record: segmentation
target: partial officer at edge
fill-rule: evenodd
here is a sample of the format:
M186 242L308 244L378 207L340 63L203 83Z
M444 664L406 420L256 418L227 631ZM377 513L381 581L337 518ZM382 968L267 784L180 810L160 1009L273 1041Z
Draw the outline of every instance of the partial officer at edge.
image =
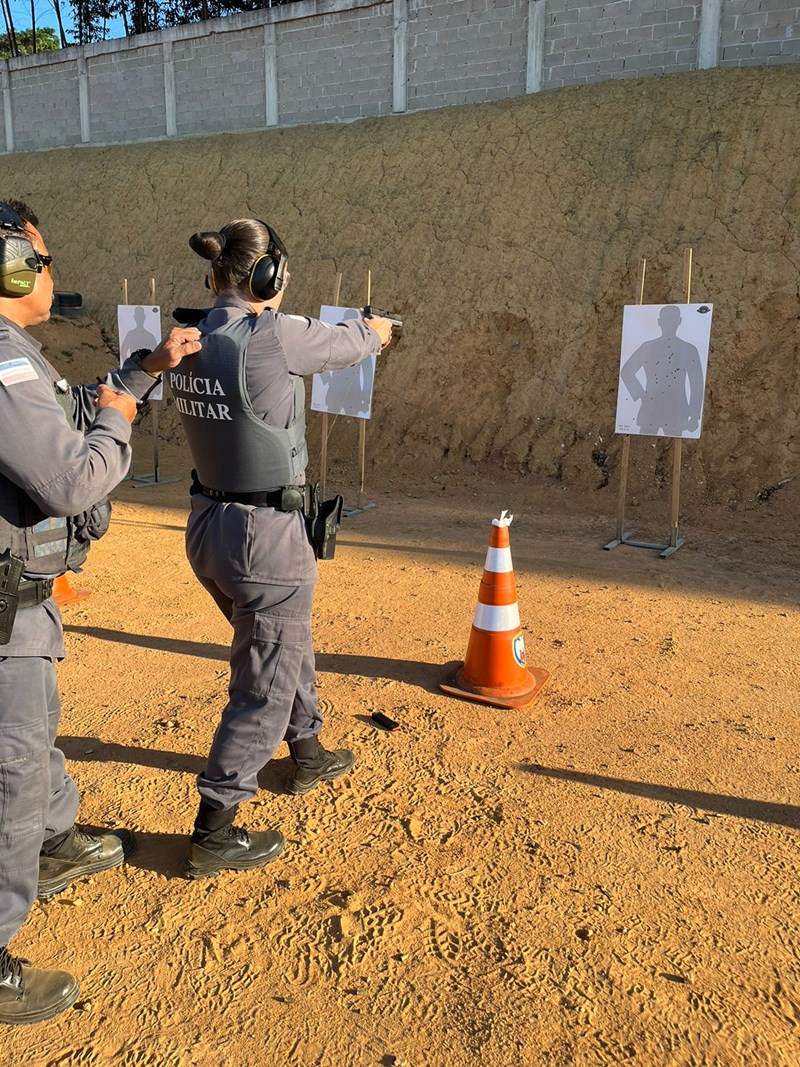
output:
M314 494L304 480L307 460L304 375L353 366L390 343L392 324L385 318L355 319L332 327L314 319L278 313L289 278L287 253L277 234L260 219L240 219L215 232L197 233L189 241L194 252L212 262L206 283L216 296L213 309L194 315L203 336L202 350L187 367L167 375L196 467L186 538L187 556L198 579L233 626L229 696L198 783L200 802L184 871L192 880L212 876L224 869L250 869L268 864L282 852L285 840L278 830L251 832L233 825L238 805L257 793L257 775L285 739L296 768L288 790L298 795L350 771L355 757L346 748L328 752L318 740L323 721L317 697L310 614L318 568L307 525ZM191 319L179 309L178 322Z
M19 1025L47 1020L73 1004L80 993L77 979L65 972L39 969L9 954L7 944L23 923L36 897L47 898L65 889L73 880L122 864L134 841L128 830L94 836L75 829L79 793L55 744L60 708L54 663L65 656L60 613L51 595L53 579L82 564L92 542L106 531L111 509L104 497L123 479L131 460L130 435L138 398L151 389L158 374L199 349L199 331L174 329L154 351L126 361L122 369L108 374L105 384L72 388L42 355L41 346L25 330L49 318L53 292L51 261L34 213L24 204L13 200L0 203L0 559L0 1022Z

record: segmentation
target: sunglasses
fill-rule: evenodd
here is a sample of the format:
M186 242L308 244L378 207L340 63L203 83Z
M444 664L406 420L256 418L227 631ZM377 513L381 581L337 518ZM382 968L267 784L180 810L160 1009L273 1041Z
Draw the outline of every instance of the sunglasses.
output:
M37 265L37 272L40 273L43 269L48 271L48 273L52 275L52 271L53 257L48 255L44 255L35 250L34 249Z

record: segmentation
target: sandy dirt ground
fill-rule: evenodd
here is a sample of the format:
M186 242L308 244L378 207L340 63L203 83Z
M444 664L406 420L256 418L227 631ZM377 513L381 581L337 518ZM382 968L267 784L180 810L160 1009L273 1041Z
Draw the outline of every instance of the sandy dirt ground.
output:
M91 825L126 824L138 833L138 847L126 867L83 881L33 912L14 945L41 965L66 965L80 977L83 996L74 1009L47 1024L4 1033L5 1062L50 1067L69 1065L407 1067L634 1064L656 1067L796 1067L800 1019L798 670L798 550L764 511L699 513L687 527L689 542L671 562L634 549L601 550L613 528L613 507L598 511L599 495L468 479L459 489L368 493L376 508L346 521L335 561L321 565L314 626L327 743L353 747L359 760L351 776L296 799L284 790L292 768L284 747L263 770L260 796L242 812L249 828L281 827L289 842L283 857L266 869L190 884L179 875L197 799L194 787L226 692L228 627L191 575L182 550L187 480L118 491L113 526L73 585L92 595L64 610L69 656L60 668L63 705L62 743L83 796L81 818ZM529 662L552 673L542 697L530 708L504 712L446 697L437 687L446 665L464 656L491 519L504 506L515 510L512 546ZM394 734L377 730L368 716L376 708L402 723ZM167 450L165 474L185 469L184 456Z

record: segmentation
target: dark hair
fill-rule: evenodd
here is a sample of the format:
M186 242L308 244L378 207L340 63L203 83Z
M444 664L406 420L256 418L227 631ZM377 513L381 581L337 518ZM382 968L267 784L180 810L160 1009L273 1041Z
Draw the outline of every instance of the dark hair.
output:
M13 199L0 200L18 214L24 222L38 228L39 220L35 213L29 208L27 204L22 201Z
M196 232L189 240L189 245L195 253L212 263L214 289L219 292L234 290L247 291L247 281L254 262L270 250L270 236L264 224L254 219L239 219L226 225L218 232Z

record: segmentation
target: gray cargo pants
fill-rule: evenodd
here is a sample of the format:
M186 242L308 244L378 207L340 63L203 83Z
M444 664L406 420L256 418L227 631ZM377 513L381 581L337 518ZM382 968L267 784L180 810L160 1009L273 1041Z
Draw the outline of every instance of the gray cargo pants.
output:
M247 582L227 582L197 576L233 626L230 666L229 698L214 736L205 769L196 779L202 799L214 808L229 808L256 795L258 774L284 740L290 742L317 734L322 724L316 693L315 664L311 632L311 611L314 585L287 587Z
M202 800L214 808L229 808L256 795L258 774L283 741L291 742L318 734L323 723L318 704L311 627L311 611L317 568L300 512L282 513L271 508L214 502L201 494L195 494L187 527L186 550L194 573L232 625L229 696L214 737L206 767L196 780Z
M55 668L51 659L36 657L0 657L0 945L5 945L22 925L36 897L38 881L39 855L43 840L73 827L78 808L78 790L66 771L63 753L55 746L60 710Z

